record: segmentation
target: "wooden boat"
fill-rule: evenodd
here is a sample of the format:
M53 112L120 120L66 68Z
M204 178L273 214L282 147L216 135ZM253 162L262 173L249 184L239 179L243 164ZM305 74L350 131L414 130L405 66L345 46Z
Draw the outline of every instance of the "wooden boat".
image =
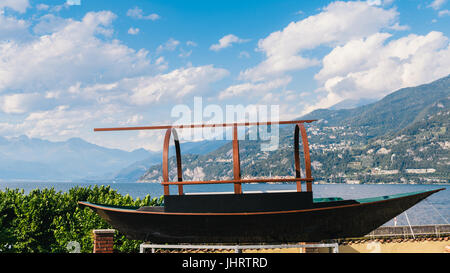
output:
M267 243L314 242L332 239L364 236L432 194L444 189L407 193L360 199L344 200L338 197L324 198L313 198L311 168L308 141L304 124L315 120L301 120L258 123L212 124L114 128L101 128L94 131L166 129L163 153L163 173L164 205L149 207L126 207L79 202L83 206L89 207L115 228L132 239L156 243ZM273 178L257 179L241 179L240 173L239 150L237 135L237 126L280 124L295 124L294 141L295 176L291 178L277 179ZM175 128L197 128L198 127L233 126L233 163L234 179L223 181L183 181L182 175L180 145ZM265 183L267 182L293 182L297 184L296 191L242 192L241 183ZM222 183L234 183L234 193L183 193L183 185L198 184L219 184ZM168 166L169 144L171 134L174 134L177 162L177 171L178 181L170 182ZM306 177L302 177L299 154L299 135L302 137ZM177 185L178 195L170 195L169 185ZM302 182L306 184L306 191L302 191Z

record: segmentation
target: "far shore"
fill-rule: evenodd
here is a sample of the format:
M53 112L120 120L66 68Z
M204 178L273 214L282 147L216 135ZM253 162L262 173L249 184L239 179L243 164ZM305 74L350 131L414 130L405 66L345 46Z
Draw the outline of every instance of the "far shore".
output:
M380 182L376 183L372 182L362 183L345 183L325 182L315 182L312 184L319 185L341 184L352 185L375 185L379 184L388 185L390 184L395 185L450 185L450 182L446 183L439 182L437 183L405 183L385 182ZM159 181L147 181L139 180L135 182L138 183L162 183ZM274 183L270 183L270 182L266 184L289 184L287 183L280 183L282 182ZM250 184L260 184L258 183L247 183Z
M113 184L118 183L151 183L158 184L162 181L152 181L140 180L134 181L118 180L110 179L88 180L66 180L62 179L58 180L54 179L50 180L28 179L0 179L0 184L3 183L80 183L80 184L84 183L88 184L113 183ZM450 185L450 182L446 183L442 182L430 183L407 183L385 182L377 182L355 183L343 183L329 182L317 181L312 184L319 185L332 185L336 184L357 185L379 185L377 184L384 185ZM288 183L275 182L273 183L270 182L266 184L290 184ZM248 183L251 184L260 184L258 183Z

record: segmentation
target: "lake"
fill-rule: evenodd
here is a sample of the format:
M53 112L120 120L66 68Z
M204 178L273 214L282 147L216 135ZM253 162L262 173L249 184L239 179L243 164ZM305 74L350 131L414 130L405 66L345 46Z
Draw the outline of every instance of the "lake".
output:
M345 199L354 199L412 192L442 188L446 189L435 194L406 211L408 217L411 225L444 224L448 224L450 220L450 185L432 185L386 184L318 184L313 186L313 197L341 197ZM134 198L142 198L149 194L153 197L158 197L163 195L163 187L158 183L114 182L10 182L0 181L0 190L7 188L13 189L17 188L22 189L27 193L33 189L53 188L57 191L66 191L76 186L83 187L98 185L109 185L123 195L128 194ZM296 186L293 182L292 184L243 184L243 191L274 190L296 190ZM184 192L233 191L233 184L221 184L219 185L184 185ZM403 213L397 217L397 225L408 225L405 214ZM177 194L177 188L171 186L169 191L173 194ZM392 220L384 225L394 225L394 221Z

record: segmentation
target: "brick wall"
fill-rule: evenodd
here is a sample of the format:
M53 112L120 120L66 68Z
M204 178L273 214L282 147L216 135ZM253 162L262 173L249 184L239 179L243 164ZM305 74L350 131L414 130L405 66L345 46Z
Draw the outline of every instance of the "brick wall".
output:
M115 230L113 229L100 229L96 230L93 230L93 234L94 246L93 253L113 253L114 238L114 234Z

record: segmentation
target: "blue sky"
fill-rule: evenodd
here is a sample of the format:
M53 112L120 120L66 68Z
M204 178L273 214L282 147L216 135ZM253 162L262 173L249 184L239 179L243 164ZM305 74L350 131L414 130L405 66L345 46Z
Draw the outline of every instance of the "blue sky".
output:
M448 0L292 1L249 0L245 1L114 1L74 0L68 1L0 0L0 135L6 137L23 135L57 141L76 136L100 145L130 150L141 147L154 150L161 149L162 132L93 133L91 128L163 124L174 122L171 111L176 105L184 104L192 107L195 97L202 97L204 105L215 104L225 109L226 105L279 105L281 119L292 119L319 108L326 108L346 99L378 99L397 89L433 81L450 73L450 50L449 45L450 5Z

